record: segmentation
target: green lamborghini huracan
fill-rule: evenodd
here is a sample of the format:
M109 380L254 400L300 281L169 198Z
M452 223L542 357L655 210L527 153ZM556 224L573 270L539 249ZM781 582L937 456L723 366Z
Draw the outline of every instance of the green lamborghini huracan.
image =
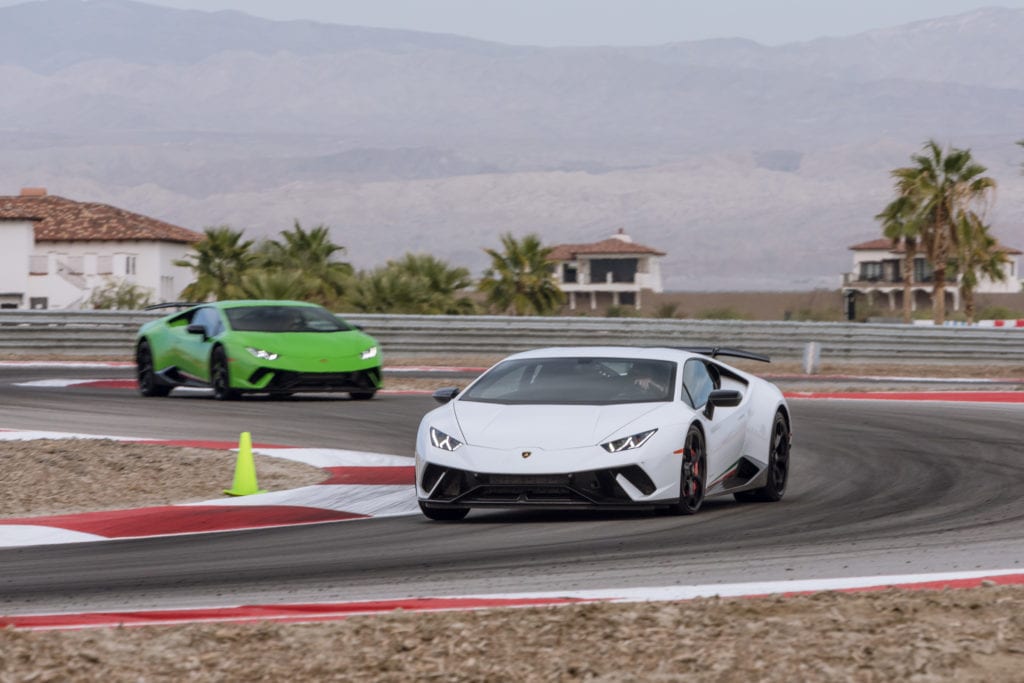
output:
M139 330L136 343L137 376L140 393L146 397L167 396L173 388L181 386L211 387L217 400L235 399L242 393L268 393L272 396L285 397L297 392L321 391L346 392L355 400L371 399L381 385L381 349L375 339L318 305L294 301L258 300L238 300L199 304L145 324Z

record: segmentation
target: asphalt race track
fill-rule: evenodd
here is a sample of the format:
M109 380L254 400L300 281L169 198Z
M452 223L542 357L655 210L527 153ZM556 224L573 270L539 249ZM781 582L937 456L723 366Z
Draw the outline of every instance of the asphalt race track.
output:
M694 517L576 512L473 512L463 523L432 523L417 515L273 529L0 550L0 613L158 608L592 589L722 583L1024 568L1024 405L909 402L794 400L793 470L786 500L777 504L736 504L731 499L712 500ZM48 377L126 377L131 369L44 369L0 367L0 428L52 430L158 438L230 440L249 430L258 442L314 447L321 446L410 455L419 416L435 405L429 396L386 394L366 403L319 396L280 401L257 398L222 404L197 393L147 400L126 389L14 387L13 383Z

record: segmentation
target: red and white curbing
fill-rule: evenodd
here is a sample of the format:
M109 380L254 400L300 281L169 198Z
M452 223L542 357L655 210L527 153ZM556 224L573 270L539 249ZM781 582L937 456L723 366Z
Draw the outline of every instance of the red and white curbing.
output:
M560 606L590 602L622 603L683 601L704 597L750 598L777 595L789 597L827 591L852 592L875 591L893 588L916 590L938 590L1000 585L1024 585L1024 574L1017 570L991 570L967 572L780 581L682 586L439 597L413 597L367 601L291 604L241 605L223 607L160 610L39 614L0 616L0 628L8 627L27 630L67 630L88 628L222 622L249 623L270 621L289 623L333 621L359 615L381 614L400 610L408 612L457 611L536 606Z
M339 449L295 448L255 444L254 453L293 460L323 469L327 476L320 484L283 491L183 504L97 512L20 518L0 519L0 547L52 544L235 530L336 521L373 517L418 514L413 486L414 468L410 457ZM167 441L41 431L0 431L0 440L18 440L75 438L110 439L178 446L189 446L228 450L236 448L237 444L230 442L191 441Z
M333 449L293 448L256 444L254 452L294 460L324 469L330 475L324 483L286 491L190 504L84 514L0 520L0 546L51 544L323 522L389 515L409 515L417 512L408 457ZM0 616L0 627L40 630L212 622L307 622L337 620L351 616L403 611L469 610L534 606L554 606L596 601L617 602L676 601L705 597L752 597L776 594L793 595L823 591L863 591L896 587L912 589L964 588L985 585L1024 584L1024 574L1015 569L954 573L662 587L443 597L412 597L386 600L303 604L251 605L189 609L19 615ZM0 431L0 439L91 438L228 449L234 445L227 442L165 441L39 431Z

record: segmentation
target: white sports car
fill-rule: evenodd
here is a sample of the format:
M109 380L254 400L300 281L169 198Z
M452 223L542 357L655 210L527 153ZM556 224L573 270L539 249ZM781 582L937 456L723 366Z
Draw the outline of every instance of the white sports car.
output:
M738 350L711 348L562 347L541 349L513 355L493 366L461 392L455 387L435 391L434 398L444 404L425 415L418 430L416 449L416 487L421 511L432 520L459 520L473 507L585 507L596 508L647 507L683 514L696 514L706 496L729 494L742 501L779 501L785 493L790 461L791 416L783 395L773 384L721 362L718 357L729 356L768 361L766 357Z

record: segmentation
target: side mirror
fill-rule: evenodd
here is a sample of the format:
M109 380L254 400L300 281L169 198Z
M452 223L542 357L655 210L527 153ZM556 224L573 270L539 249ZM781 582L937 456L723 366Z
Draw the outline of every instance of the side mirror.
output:
M736 390L718 389L711 392L708 397L704 413L708 419L712 419L714 412L717 407L735 407L742 401L742 393Z
M202 335L205 339L206 335L206 329L204 325L200 324L189 324L186 329L187 333Z
M453 387L446 387L436 390L432 395L434 400L442 404L446 404L455 398L461 391L459 387L451 386Z

